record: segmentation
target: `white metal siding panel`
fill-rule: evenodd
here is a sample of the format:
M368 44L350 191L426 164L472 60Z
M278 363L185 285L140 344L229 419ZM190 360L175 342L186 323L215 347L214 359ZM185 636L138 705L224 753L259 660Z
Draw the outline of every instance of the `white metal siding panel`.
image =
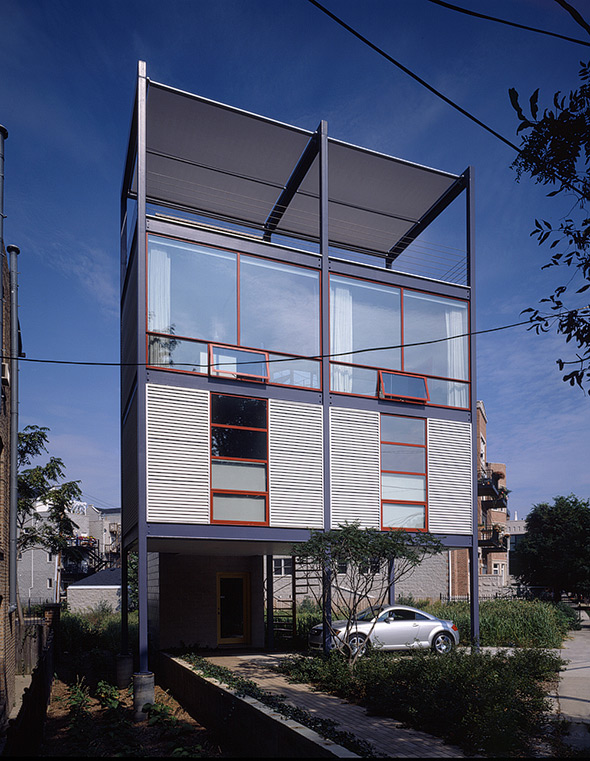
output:
M428 492L429 530L436 534L471 534L473 529L472 517L473 505L472 480L472 426L468 423L428 419Z
M192 523L204 524L210 522L210 477L209 394L203 391L152 384L147 385L147 520L155 522Z
M323 426L321 405L269 400L269 471L270 525L274 527L290 527L323 528Z
M332 407L330 411L331 453L331 523L334 528L346 522L359 521L362 527L380 528L380 413Z

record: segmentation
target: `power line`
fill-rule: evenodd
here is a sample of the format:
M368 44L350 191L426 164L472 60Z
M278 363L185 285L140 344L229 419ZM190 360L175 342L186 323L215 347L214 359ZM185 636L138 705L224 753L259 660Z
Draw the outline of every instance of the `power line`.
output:
M355 355L364 353L429 345L466 337L481 335L504 330L523 325L533 325L529 319L522 321L477 331L473 331L446 337L424 341L385 346L366 348L322 355L300 356L293 356L266 360L271 363L291 362L295 360L319 360L325 358L332 358ZM24 357L17 357L18 361L47 364L106 367L144 367L145 363L105 362L45 359ZM586 309L590 309L590 305L557 314L543 316L548 321L557 319L574 312L579 313ZM233 366L254 364L260 360L224 363L215 363L215 367L226 363ZM196 363L175 363L175 367L187 365L193 367ZM13 358L9 356L2 356L4 362ZM175 339L173 335L169 338Z
M442 0L427 0L430 2L445 8L478 18L488 20L522 29L524 30L551 36L582 45L590 47L590 42L574 38L550 31L532 27L503 19L484 14L460 7Z
M308 1L360 40L431 92L472 121L487 131L520 154L520 150L516 145L499 133L439 91L369 40L327 9L316 0L310 0Z

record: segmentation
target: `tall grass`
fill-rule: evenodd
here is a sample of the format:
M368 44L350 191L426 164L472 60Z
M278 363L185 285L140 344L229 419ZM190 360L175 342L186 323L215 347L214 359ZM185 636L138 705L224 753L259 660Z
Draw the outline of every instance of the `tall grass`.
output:
M61 653L75 654L95 649L105 650L115 654L120 653L121 631L121 613L115 613L103 606L98 606L94 609L83 613L73 613L66 610L61 612L59 634L59 649ZM131 646L137 640L138 624L138 615L136 611L129 613L129 641Z
M480 619L480 645L500 647L527 647L560 648L569 628L571 628L571 620L557 605L537 600L498 599L481 602L479 607ZM453 620L460 630L461 644L469 644L470 638L471 620L468 602L456 602L452 603L433 603L426 610L439 618Z
M93 610L83 613L74 613L67 611L61 611L56 652L59 676L68 682L82 675L93 689L100 680L114 681L116 672L115 657L121 650L121 613L114 613L102 605ZM129 648L136 656L138 637L138 612L129 612Z
M480 646L560 648L568 630L579 628L575 612L565 604L555 604L537 600L498 599L481 602L479 607L480 621ZM469 602L431 603L427 600L415 600L407 598L402 602L431 613L439 618L453 621L459 629L461 644L470 645L471 620ZM311 627L322 620L321 607L308 604L297 610L297 638L299 646L305 646L307 635Z

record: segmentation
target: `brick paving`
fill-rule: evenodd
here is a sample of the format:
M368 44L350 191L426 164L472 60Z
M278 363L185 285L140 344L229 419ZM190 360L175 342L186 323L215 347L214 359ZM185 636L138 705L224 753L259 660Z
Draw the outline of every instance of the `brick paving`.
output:
M289 683L286 678L271 669L284 655L278 654L244 654L226 653L206 656L211 663L224 667L253 682L269 693L282 696L288 703L307 711L313 716L334 721L339 731L348 732L371 744L376 754L383 757L398 758L465 758L465 754L458 748L448 745L438 738L422 732L405 728L398 722L392 719L367 715L365 708L344 701L337 697L317 691L308 685Z

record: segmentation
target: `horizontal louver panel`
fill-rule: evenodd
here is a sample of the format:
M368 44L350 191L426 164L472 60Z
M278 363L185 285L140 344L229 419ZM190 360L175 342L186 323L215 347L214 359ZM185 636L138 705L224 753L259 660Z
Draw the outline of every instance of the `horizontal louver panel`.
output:
M472 455L471 425L467 423L428 419L428 486L429 530L433 533L471 535L473 528Z
M323 528L323 426L322 409L319 405L269 400L269 469L270 525L275 527Z
M380 438L379 413L339 408L330 408L331 450L331 522L333 529L347 522L359 521L362 527L380 528Z
M210 477L209 454L209 397L208 392L149 384L147 388L147 519L152 522L193 523L203 524L210 522L209 481Z

